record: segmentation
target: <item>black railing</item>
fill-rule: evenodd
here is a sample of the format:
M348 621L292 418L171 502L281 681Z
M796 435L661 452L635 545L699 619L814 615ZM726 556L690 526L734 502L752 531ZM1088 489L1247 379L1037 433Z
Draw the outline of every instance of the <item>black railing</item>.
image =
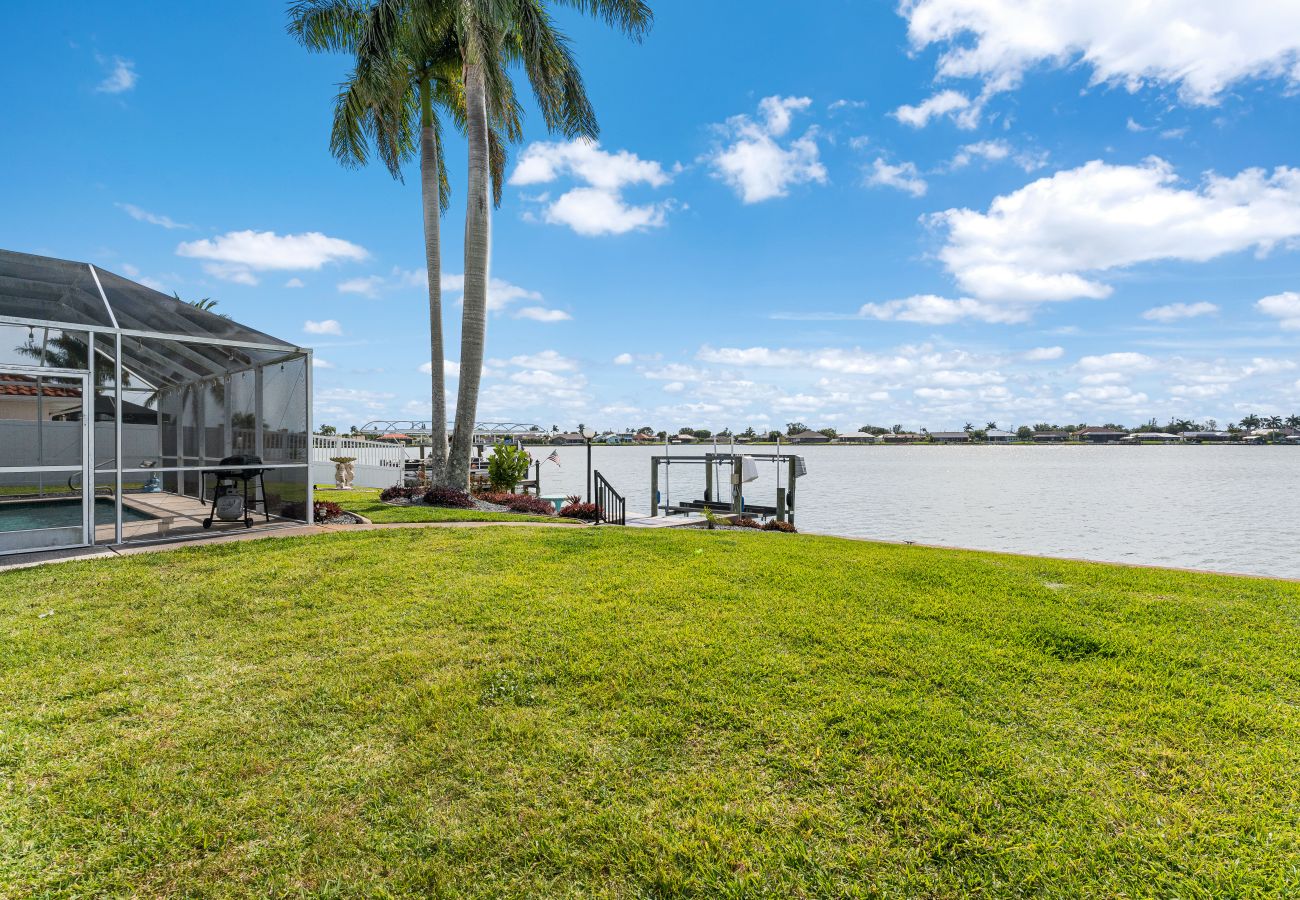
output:
M599 471L594 471L594 500L597 510L597 521L620 525L626 525L625 510L625 498L612 488L609 482L603 477Z

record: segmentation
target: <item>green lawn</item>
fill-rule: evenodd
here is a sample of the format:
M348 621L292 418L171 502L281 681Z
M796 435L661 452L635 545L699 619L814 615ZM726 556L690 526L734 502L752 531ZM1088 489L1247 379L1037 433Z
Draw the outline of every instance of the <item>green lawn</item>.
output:
M419 506L407 506L387 504L379 500L380 491L376 489L355 488L348 491L340 491L328 488L316 487L315 495L316 500L329 500L337 503L346 510L356 513L376 523L452 522L463 521L576 523L573 519L499 512Z
M0 896L235 896L977 897L1297 896L1300 882L1300 584L759 533L602 529L379 530L238 543L0 574Z

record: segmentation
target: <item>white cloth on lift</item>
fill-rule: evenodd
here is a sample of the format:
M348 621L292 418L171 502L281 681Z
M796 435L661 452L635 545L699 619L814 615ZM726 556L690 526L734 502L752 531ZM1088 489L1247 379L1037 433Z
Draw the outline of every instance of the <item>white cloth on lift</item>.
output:
M746 483L754 481L759 477L758 467L754 459L749 456L741 456L741 482Z

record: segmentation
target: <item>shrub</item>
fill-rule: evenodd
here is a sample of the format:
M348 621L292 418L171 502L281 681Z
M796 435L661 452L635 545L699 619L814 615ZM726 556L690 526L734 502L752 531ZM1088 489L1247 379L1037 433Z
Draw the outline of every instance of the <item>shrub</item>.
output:
M343 508L336 502L325 500L314 500L313 506L314 518L317 522L325 521L337 517L342 516L344 512Z
M496 505L505 506L518 495L508 492L486 490L476 492L475 496L479 499Z
M553 515L555 511L552 503L530 495L515 495L506 505L512 512L536 515Z
M463 509L474 508L474 501L467 491L445 487L432 487L423 496L423 502L431 506Z
M380 493L380 501L388 503L403 499L412 499L419 496L423 493L422 489L399 485L387 487Z
M583 502L581 495L576 494L574 495L566 495L565 500L566 504L579 504Z
M796 533L797 530L793 524L789 522L772 519L762 525L762 530L769 531L775 531L785 533Z
M559 510L559 516L587 521L598 521L598 507L593 503L572 502L571 498L565 498L571 500Z
M525 479L531 464L531 457L522 447L511 444L497 444L488 462L488 478L494 491L512 491L517 483Z
M748 516L744 516L735 520L733 524L738 527L757 529L763 528L763 526L758 520Z

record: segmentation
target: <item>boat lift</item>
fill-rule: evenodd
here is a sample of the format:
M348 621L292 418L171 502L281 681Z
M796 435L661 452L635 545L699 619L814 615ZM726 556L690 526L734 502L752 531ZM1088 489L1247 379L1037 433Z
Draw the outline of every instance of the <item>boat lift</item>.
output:
M795 504L797 479L807 473L806 461L800 456L780 453L746 454L731 452L712 452L699 456L656 455L651 457L651 516L658 517L661 511L666 515L700 513L704 511L740 515L747 514L794 523ZM702 499L673 502L671 496L671 467L680 465L704 466L705 482L705 495ZM743 494L744 484L757 480L759 463L771 463L777 466L777 485L774 505L751 504L745 501ZM659 494L661 465L664 471L664 495ZM729 482L730 498L723 499L724 481ZM781 483L783 474L787 477L785 487Z

